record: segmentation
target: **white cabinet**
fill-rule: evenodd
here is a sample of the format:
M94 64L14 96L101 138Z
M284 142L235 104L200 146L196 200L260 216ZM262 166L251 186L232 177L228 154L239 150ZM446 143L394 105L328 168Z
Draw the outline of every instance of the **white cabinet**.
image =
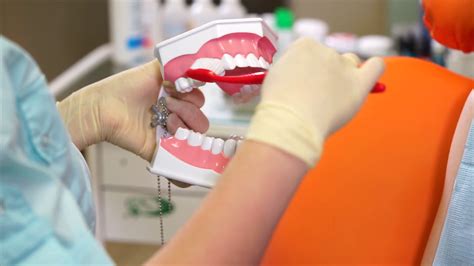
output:
M104 207L103 211L105 224L105 238L110 241L129 242L136 242L160 244L160 230L158 213L159 209L155 193L148 194L146 193L104 191ZM200 204L203 196L185 195L174 195L171 201L171 208L164 204L163 222L165 242L169 240L177 231L190 217Z
M148 163L139 157L108 143L102 143L88 148L86 156L94 179L93 185L97 204L98 216L98 235L101 240L160 244L160 225L158 213L159 209L157 198L157 177L148 172L146 168ZM209 190L204 188L197 187L181 188L171 185L171 211L168 202L168 181L161 177L161 185L162 203L165 207L163 217L165 241L169 240L190 217L199 206Z
M129 152L108 143L102 143L88 148L86 156L93 178L93 184L98 211L97 234L100 241L108 240L134 242L160 243L160 236L159 219L154 213L158 208L155 198L157 194L157 177L153 175L146 169L148 162ZM250 103L246 106L233 106L228 99L224 98L220 89L210 86L202 90L206 96L206 103L202 111L208 115L212 125L207 133L210 136L225 138L235 134L244 136L250 120L251 111L256 103ZM175 233L190 217L199 206L209 190L201 187L191 187L183 189L171 184L173 212L164 215L164 226L166 239L172 237ZM166 198L168 188L164 178L162 178L162 196Z

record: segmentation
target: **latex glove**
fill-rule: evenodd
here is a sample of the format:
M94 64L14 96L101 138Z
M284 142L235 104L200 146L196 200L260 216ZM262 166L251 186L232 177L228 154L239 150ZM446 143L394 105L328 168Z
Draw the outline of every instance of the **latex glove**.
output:
M358 68L360 61L355 55L349 54L342 56L331 49L310 39L305 38L294 43L269 71L262 88L262 99L257 108L247 135L247 139L262 142L280 149L301 159L310 166L314 165L321 152L324 141L328 136L348 122L359 109L384 69L384 61L380 58L373 58L364 63L362 67Z
M128 70L98 82L79 90L58 104L58 108L71 136L73 143L81 150L90 145L103 141L107 141L132 152L149 161L151 160L156 146L156 130L150 127L152 113L149 108L156 103L162 82L159 62L155 60L142 66ZM168 129L172 134L180 127L190 128L195 131L204 133L209 128L209 122L200 109L204 103L204 97L201 91L193 90L189 93L174 93L170 90L171 96L167 98L167 106L170 112L167 122Z

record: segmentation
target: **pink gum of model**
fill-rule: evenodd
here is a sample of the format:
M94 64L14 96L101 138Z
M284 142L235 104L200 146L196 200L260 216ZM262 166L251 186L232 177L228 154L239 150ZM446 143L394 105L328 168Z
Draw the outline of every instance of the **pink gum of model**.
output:
M188 144L186 140L179 140L173 137L166 138L162 138L160 142L160 147L163 148L184 162L199 168L211 170L215 171L217 173L222 173L230 158L225 157L222 152L218 154L214 154L209 150L204 150L199 146L192 146Z

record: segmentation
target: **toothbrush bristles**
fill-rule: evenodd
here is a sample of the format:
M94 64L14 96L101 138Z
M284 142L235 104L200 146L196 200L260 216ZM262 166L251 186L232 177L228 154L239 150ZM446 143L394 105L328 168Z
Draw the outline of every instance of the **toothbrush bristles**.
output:
M211 59L207 58L205 59L199 59L195 61L191 68L192 69L204 69L209 70L218 75L222 75L225 71L224 67L219 59Z

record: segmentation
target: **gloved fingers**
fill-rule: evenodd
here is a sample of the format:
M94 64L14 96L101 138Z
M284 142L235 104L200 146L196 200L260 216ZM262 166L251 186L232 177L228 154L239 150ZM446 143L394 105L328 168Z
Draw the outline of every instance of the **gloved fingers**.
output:
M322 46L327 49L331 49L329 47L325 46L319 42L315 41L313 38L307 37L301 37L291 44L286 53L287 53L290 51L297 52L298 50L315 49Z
M200 108L201 107L203 106L205 102L205 98L203 94L199 89L195 88L190 92L186 93L181 93L177 91L174 87L170 87L164 86L165 91L171 96L177 99L183 100L193 104Z
M346 60L355 66L359 66L361 63L361 62L360 58L356 55L352 53L346 53L342 55Z
M383 59L379 57L373 57L368 60L364 62L364 64L360 67L359 72L361 77L362 87L365 90L367 90L363 92L367 94L372 90L372 88L383 73L385 69L385 64Z
M170 113L175 113L184 123L187 127L193 130L198 132L203 133L207 131L209 127L209 121L202 111L200 110L198 106L186 101L176 99L171 97L167 97L166 100L167 107Z
M185 124L176 113L171 113L168 117L167 122L166 120L167 128L168 132L174 135L178 128L188 128Z

